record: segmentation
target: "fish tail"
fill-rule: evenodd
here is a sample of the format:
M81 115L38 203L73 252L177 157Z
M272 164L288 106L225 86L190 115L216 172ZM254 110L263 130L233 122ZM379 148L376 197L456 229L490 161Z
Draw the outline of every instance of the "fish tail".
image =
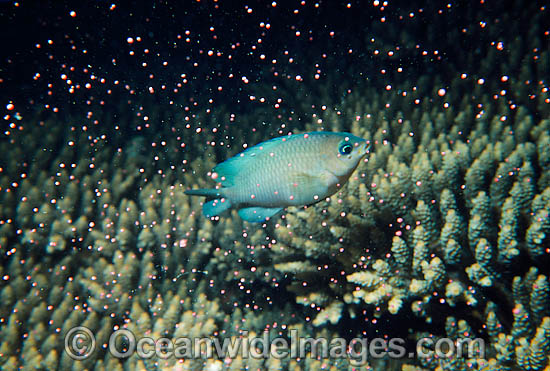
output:
M207 202L203 203L203 213L206 218L209 218L213 216L217 216L228 209L232 206L229 200L224 198L218 198Z
M203 213L205 217L209 218L213 216L217 216L232 206L230 202L219 189L193 189L191 190L186 190L184 193L188 195L195 196L203 196L207 198L206 202L203 205Z
M218 198L222 197L220 190L216 189L190 189L183 192L187 195L198 196L203 196L209 198Z

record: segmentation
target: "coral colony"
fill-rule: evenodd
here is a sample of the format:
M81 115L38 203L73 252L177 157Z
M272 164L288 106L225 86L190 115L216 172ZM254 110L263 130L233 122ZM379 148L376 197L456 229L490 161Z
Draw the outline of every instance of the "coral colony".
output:
M131 6L92 0L73 8L57 2L4 2L0 5L3 51L0 66L1 117L0 150L0 366L1 370L550 370L550 6L534 1L427 2L425 8L402 1L332 2L238 2L216 1L137 3ZM185 190L213 188L212 168L248 148L276 137L322 131L346 132L369 141L369 151L345 183L322 199L283 208L285 212L247 222L235 208L203 217L202 205L212 200L186 195ZM253 357L246 353L208 352L207 345L184 357L172 354L177 339L244 342L264 337L270 342L250 348L268 355ZM357 346L376 340L402 339L402 356L357 357ZM294 336L348 344L338 354L317 352L312 345L297 350ZM159 349L147 342L147 354L137 353L129 337L112 337L118 330L139 339L164 339ZM477 342L473 352L459 354L456 344ZM448 352L433 354L435 341L445 338ZM294 344L285 354L284 341Z

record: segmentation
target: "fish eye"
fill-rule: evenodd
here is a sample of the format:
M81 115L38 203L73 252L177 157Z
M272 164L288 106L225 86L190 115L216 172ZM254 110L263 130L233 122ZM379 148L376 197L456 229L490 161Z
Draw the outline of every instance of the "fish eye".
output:
M344 143L340 146L339 150L340 154L344 155L348 155L351 153L353 149L353 145L349 143Z

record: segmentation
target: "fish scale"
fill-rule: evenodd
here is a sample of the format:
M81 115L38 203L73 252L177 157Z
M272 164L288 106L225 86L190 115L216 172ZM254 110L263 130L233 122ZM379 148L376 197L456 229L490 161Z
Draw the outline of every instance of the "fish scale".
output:
M292 176L295 172L295 169L305 168L313 160L310 156L304 155L301 159L295 155L294 143L289 143L289 151L275 154L272 161L267 162L261 161L256 162L243 188L238 189L237 196L241 202L248 202L251 195L255 195L260 202L265 201L270 205L274 203L289 199L292 194Z

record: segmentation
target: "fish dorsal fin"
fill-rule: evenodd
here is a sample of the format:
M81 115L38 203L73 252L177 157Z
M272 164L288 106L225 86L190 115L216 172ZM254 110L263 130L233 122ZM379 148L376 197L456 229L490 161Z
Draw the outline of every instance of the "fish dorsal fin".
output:
M256 145L217 165L213 170L214 172L218 174L218 178L223 187L229 187L235 184L239 176L247 176L254 163L264 156L268 156L275 151L276 147L282 143L290 139L292 137L278 137Z

